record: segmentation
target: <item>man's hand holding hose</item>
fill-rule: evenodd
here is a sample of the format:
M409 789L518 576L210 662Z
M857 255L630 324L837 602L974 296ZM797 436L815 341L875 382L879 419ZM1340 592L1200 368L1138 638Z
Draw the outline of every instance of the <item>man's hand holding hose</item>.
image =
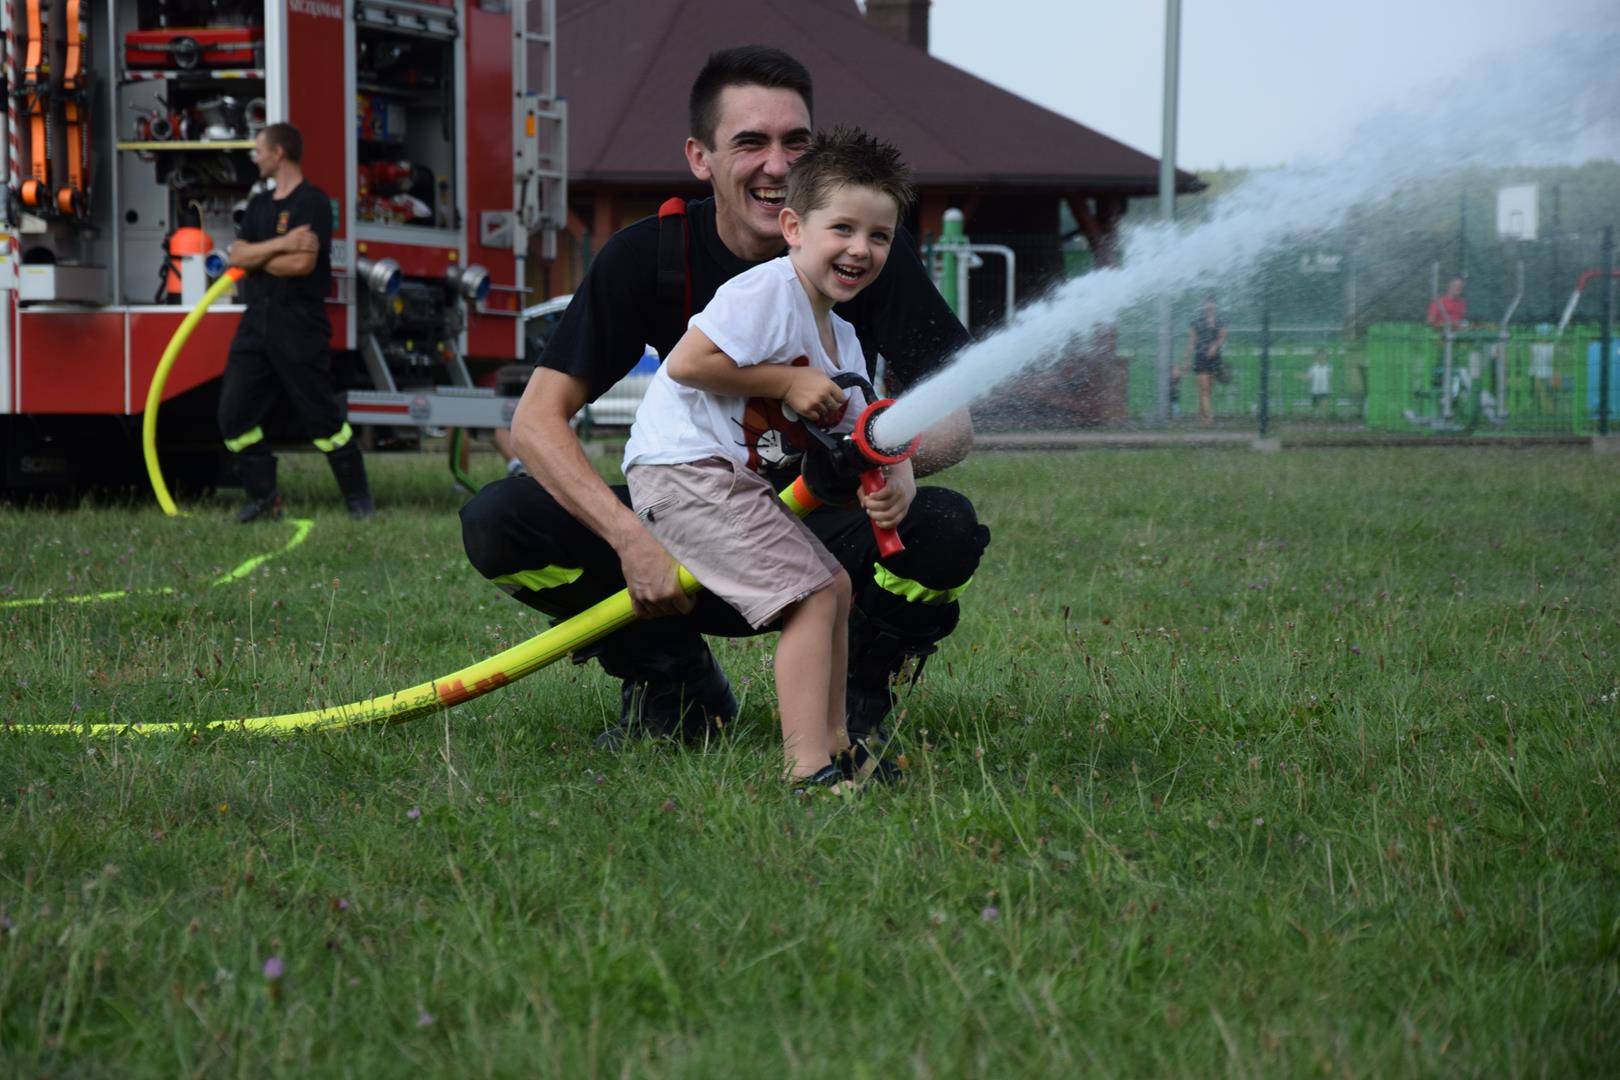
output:
M520 401L512 425L513 447L533 477L577 520L608 542L620 559L621 569L637 617L648 618L690 612L694 602L679 583L674 559L656 541L633 512L621 502L591 464L569 422L585 403L588 388L583 379L543 367L535 369Z
M632 513L631 520L635 522L633 532L628 531L622 543L616 540L613 545L620 558L622 571L635 613L643 619L687 613L692 610L696 600L681 587L676 571L677 563Z

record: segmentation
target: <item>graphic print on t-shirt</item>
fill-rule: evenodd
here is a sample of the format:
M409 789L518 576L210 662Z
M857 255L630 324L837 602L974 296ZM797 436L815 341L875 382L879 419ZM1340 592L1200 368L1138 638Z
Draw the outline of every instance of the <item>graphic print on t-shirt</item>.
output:
M799 423L787 419L781 400L756 397L747 400L742 417L737 423L743 439L738 443L747 451L747 466L751 471L778 470L798 460L807 448L809 440ZM848 404L841 407L823 426L833 428L842 420ZM805 367L810 363L808 356L800 356L790 361L788 366Z

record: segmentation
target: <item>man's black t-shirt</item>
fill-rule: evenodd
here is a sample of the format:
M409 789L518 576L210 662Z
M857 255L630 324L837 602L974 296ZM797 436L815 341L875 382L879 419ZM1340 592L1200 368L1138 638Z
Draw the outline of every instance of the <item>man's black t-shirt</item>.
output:
M586 380L592 402L634 368L649 344L665 357L677 341L661 339L657 282L658 217L647 217L614 234L597 255L537 363ZM893 395L928 374L968 342L968 335L930 281L908 233L898 230L885 267L876 280L853 299L833 309L857 329L870 375L879 353L886 359L886 390ZM694 312L703 310L724 282L757 264L739 258L723 245L716 228L714 199L688 201L689 274Z
M330 261L333 215L331 199L323 192L305 179L284 199L275 199L270 191L257 194L246 207L238 235L244 241L258 243L289 232L300 225L308 225L320 241L315 268L309 275L295 278L279 278L266 272L251 273L243 282L248 306L276 309L289 305L324 313L324 302L330 289L331 276Z

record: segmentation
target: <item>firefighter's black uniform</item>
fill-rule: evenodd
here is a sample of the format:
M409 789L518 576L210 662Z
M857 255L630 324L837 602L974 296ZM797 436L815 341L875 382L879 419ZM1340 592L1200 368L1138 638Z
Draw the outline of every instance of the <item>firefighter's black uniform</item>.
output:
M927 656L958 624L958 596L970 581L990 537L967 498L946 488L921 487L899 531L907 550L882 561L865 511L830 507L812 512L806 521L850 574L854 588L850 646L849 729L853 738L881 739L880 724L893 705L892 680L909 658ZM614 234L597 256L537 364L584 378L593 401L636 365L649 343L666 357L685 327L684 318L668 318L670 266L660 286L660 232L665 257L684 246L685 275L675 257L675 295L688 286L690 311L702 310L722 283L755 264L736 257L718 238L713 198L686 204L687 236L671 246L669 225L649 217ZM625 587L618 557L610 545L572 517L533 478L517 477L487 485L461 511L465 549L476 569L521 601L552 616L567 617ZM746 636L754 633L733 608L705 591L690 615L638 621L574 657L577 662L594 655L606 671L624 680L620 733L639 724L656 734L694 734L709 717L730 715L735 699L701 635ZM902 230L879 278L836 312L856 327L870 368L880 352L886 361L886 391L893 395L939 366L967 341L966 333L928 278L912 241ZM614 492L628 505L628 492L620 485Z
M241 516L243 521L279 514L280 499L276 489L276 460L265 441L264 422L279 404L288 406L303 432L325 455L352 515L364 517L373 511L363 459L347 420L344 401L335 391L329 344L331 328L324 306L331 282L330 257L333 205L327 195L305 179L286 198L276 199L270 191L257 195L248 203L238 235L241 240L258 243L307 225L320 241L315 270L303 277L279 278L263 270L248 275L241 284L247 300L226 364L218 410L219 426L227 448L235 455L247 497Z

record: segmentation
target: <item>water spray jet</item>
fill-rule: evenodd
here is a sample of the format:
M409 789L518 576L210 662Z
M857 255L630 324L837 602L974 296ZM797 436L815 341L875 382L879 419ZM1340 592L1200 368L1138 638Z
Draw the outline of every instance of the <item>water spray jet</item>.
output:
M989 397L1005 380L1056 362L1074 340L1156 297L1231 281L1280 246L1340 225L1353 208L1389 200L1405 186L1428 183L1471 166L1507 165L1535 160L1571 162L1620 156L1620 64L1620 33L1611 22L1572 34L1559 34L1470 69L1466 78L1418 96L1422 105L1373 117L1349 138L1353 152L1340 158L1307 160L1253 176L1213 205L1209 221L1189 227L1155 223L1130 230L1123 266L1100 269L1069 281L1009 316L1001 329L966 347L950 364L906 391L875 424L872 438L880 445L902 444L951 414ZM1558 64L1545 64L1547 54L1561 57Z

